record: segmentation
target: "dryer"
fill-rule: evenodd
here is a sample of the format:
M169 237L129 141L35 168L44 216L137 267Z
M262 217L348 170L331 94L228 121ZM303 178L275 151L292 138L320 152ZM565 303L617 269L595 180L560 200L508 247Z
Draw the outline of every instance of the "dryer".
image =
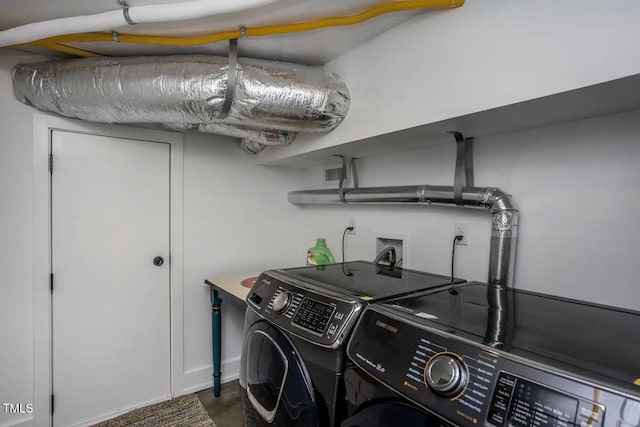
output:
M245 426L336 426L346 417L346 407L343 374L345 362L345 343L364 308L369 304L416 293L451 286L450 277L397 268L385 267L362 261L329 265L267 271L260 276L247 298L247 310L245 316L245 336L241 361L240 378Z
M622 309L520 290L499 288L479 283L466 283L447 289L370 306L364 310L348 344L349 365L345 373L349 418L342 423L344 427L365 426L369 427L398 425L385 422L384 414L419 418L414 425L439 425L502 427L635 427L640 426L640 313Z

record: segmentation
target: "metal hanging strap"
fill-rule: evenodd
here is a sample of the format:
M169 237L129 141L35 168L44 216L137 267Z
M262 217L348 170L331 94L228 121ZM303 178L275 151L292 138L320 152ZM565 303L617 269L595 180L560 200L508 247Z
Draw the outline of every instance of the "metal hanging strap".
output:
M225 93L225 97L219 118L224 118L229 114L232 104L235 92L238 73L238 39L231 39L229 43L228 68L227 73L227 88Z
M456 138L457 151L455 172L454 181L454 201L456 205L463 206L463 187L474 187L473 156L473 142L474 138L465 138L460 132L454 131L448 131Z
M350 161L351 170L353 181L353 188L355 189L359 188L358 178L357 173L355 162L356 159L357 161L357 158L351 158Z
M129 10L129 6L125 0L119 0L119 4L121 5L123 16L128 25L136 25L136 22L133 21L130 16Z
M346 204L345 191L344 184L347 174L348 169L347 166L348 159L341 155L334 155L335 157L339 157L342 162L341 172L340 176L338 192L341 202ZM350 158L349 161L352 176L353 180L353 188L355 189L359 188L358 185L358 179L355 164L355 160L358 158Z

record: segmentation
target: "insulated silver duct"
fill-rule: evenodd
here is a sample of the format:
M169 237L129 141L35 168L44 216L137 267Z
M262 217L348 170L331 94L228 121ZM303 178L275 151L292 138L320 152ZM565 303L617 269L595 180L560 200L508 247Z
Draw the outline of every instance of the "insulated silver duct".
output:
M268 146L275 145L287 145L293 142L296 136L295 132L282 131L270 129L264 129L260 130L247 127L213 123L201 124L164 124L167 128L181 132L194 131L231 136L241 138L240 146L246 151L252 154L262 151Z
M113 123L155 123L174 129L187 130L191 129L242 138L246 141L243 145L255 152L267 145L286 144L294 140L296 132L329 132L339 125L346 115L350 104L349 92L339 77L323 68L254 59L240 58L236 68L230 70L227 58L212 56L170 56L160 57L89 58L18 65L13 70L14 94L18 100L40 110L89 121Z
M463 187L461 207L468 207L488 210L492 216L492 232L490 244L490 254L488 283L497 287L509 287L513 286L513 280L519 211L512 206L511 196L496 188ZM375 187L369 188L345 188L342 201L339 190L321 190L295 191L289 192L288 197L289 202L296 205L313 204L341 204L345 203L372 204L405 204L457 206L454 197L454 188L450 186L434 186L424 185L418 186ZM498 309L505 303L496 297L490 303Z

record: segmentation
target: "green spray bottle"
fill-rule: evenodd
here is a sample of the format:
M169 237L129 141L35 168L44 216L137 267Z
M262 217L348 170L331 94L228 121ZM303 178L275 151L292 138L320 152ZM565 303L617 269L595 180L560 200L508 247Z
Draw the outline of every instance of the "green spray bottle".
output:
M323 265L335 263L335 260L329 248L327 247L325 238L317 238L316 245L308 249L307 254L307 266L318 265Z

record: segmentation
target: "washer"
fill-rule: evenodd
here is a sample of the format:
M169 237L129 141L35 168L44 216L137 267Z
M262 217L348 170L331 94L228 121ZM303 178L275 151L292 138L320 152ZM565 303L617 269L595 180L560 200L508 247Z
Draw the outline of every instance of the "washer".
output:
M412 294L421 291L452 286L449 277L396 268L389 268L362 261L331 265L268 271L261 275L247 298L247 310L245 316L245 338L242 353L240 375L245 426L337 426L347 416L343 375L345 359L344 344L363 309L369 304Z
M394 414L395 419L414 417L413 425L501 426L572 427L640 427L640 313L621 309L519 290L498 288L478 283L465 283L447 289L370 306L365 309L349 341L347 353L350 360L345 375L349 417L342 423L342 427L399 425L388 421L388 414Z

